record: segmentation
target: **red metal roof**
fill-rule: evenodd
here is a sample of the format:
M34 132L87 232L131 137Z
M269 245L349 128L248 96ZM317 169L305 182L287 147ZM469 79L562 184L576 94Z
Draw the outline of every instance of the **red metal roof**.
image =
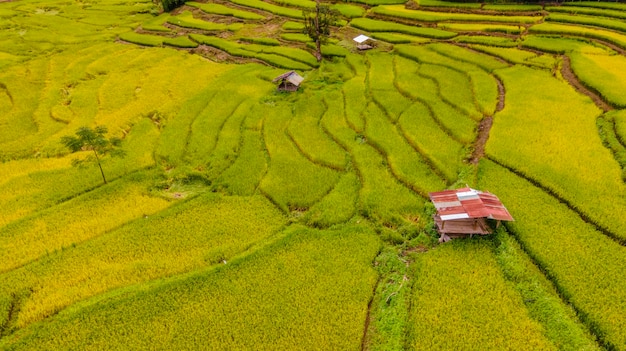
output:
M508 211L496 196L488 192L484 192L467 187L460 189L429 193L430 198L436 208L438 213L442 220L449 220L469 218L486 218L498 220L512 221L514 220Z

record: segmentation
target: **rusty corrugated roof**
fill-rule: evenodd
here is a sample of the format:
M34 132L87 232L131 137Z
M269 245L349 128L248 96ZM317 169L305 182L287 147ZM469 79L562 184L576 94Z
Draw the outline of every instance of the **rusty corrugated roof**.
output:
M471 218L486 218L498 220L512 221L514 220L508 211L496 196L488 192L484 192L467 187L460 189L429 193L430 198L436 208L438 213L442 220L447 220Z

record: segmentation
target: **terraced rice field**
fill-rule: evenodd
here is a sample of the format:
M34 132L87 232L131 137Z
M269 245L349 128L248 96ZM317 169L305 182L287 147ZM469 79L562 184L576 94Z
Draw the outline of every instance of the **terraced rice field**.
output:
M0 0L0 350L198 350L626 350L626 98L626 5L613 3L580 2L557 5L479 4L432 1L362 0L332 5L341 15L317 62L311 40L303 34L302 9L315 6L309 0L195 0L167 14L149 0L99 0L70 3L58 0ZM492 235L438 244L428 192L467 186L497 193L515 219ZM82 127L106 126L110 136L121 138L126 157L101 159L106 185L94 164L72 165L92 155L89 149L70 154L60 141ZM296 93L277 93L273 78L291 69L305 77ZM376 38L374 50L358 51L351 39L360 33Z

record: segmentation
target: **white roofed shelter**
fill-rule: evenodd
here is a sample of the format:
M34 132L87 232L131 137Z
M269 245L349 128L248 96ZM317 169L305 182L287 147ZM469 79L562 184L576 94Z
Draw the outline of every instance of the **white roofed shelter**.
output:
M365 50L372 49L373 47L373 43L374 39L371 38L362 34L352 39L357 43L357 49L361 50Z

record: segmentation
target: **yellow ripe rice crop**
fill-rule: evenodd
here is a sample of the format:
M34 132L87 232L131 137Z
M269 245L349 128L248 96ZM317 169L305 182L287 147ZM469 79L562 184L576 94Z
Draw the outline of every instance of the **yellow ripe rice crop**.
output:
M258 241L266 239L281 228L285 222L282 214L266 199L260 196L252 197L222 197L209 193L154 215L142 217L119 229L33 262L26 266L0 275L0 295L7 296L32 287L31 293L21 303L21 308L16 319L17 327L23 327L47 317L76 302L112 289L198 269L223 262L244 251Z
M523 179L492 162L484 160L480 163L479 182L480 186L496 193L514 216L515 221L507 225L514 233L525 249L552 281L566 301L574 306L582 322L598 336L607 348L623 349L626 345L626 306L615 301L625 301L626 295L620 278L626 274L626 254L623 247L610 240L557 199Z
M486 148L487 153L495 159L540 182L597 222L602 223L617 236L626 238L626 220L619 215L626 206L626 201L623 197L626 187L621 178L621 171L608 149L604 147L598 134L595 119L601 114L590 99L579 94L567 84L552 77L549 72L518 66L497 72L504 82L507 95L507 103L504 110L498 114L490 133L490 138Z
M457 240L425 253L416 256L417 270L411 279L415 279L413 287L411 345L411 350L451 350L455 349L482 350L552 350L556 349L544 335L541 325L529 317L521 297L505 280L499 270L491 247L492 243L487 240L467 240Z
M72 348L121 350L150 348L156 344L169 349L221 349L290 350L297 349L360 350L369 298L377 278L371 264L380 247L379 238L366 226L345 226L334 230L321 231L300 227L286 229L284 238L250 256L184 277L161 281L144 287L131 288L83 303L61 312L46 324L46 330L39 324L32 325L17 337L0 341L0 347L6 346L15 350Z
M573 70L576 75L585 85L598 92L612 105L622 108L626 107L626 98L622 92L626 89L626 73L622 68L626 63L626 59L621 55L593 55L585 53L571 53L570 56Z

